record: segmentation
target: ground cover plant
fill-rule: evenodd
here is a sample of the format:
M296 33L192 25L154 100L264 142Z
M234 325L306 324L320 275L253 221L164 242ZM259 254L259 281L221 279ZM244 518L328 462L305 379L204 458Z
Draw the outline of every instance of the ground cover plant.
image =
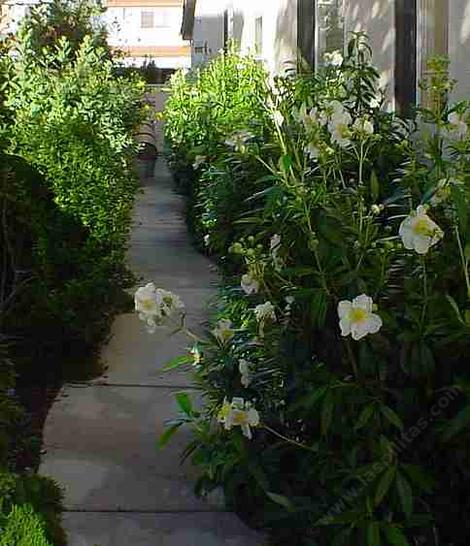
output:
M468 358L470 338L469 102L449 103L451 86L445 58L430 60L428 80L422 83L425 107L419 108L413 120L404 121L386 109L367 39L359 34L352 38L345 57L334 53L320 73L291 75L271 81L254 61L227 52L200 73L174 76L166 115L172 162L187 190L196 237L223 264L224 281L216 323L206 339L195 338L191 353L168 366L190 365L206 399L203 411L194 409L187 394L176 395L182 412L160 439L163 446L182 423L192 422L195 439L185 452L202 470L196 489L202 493L222 485L229 501L250 524L271 530L272 544L327 545L466 545L470 530L460 515L468 510L469 473L468 468L470 419ZM151 331L163 323L184 321L184 303L151 282L136 292L136 309ZM243 72L244 62L260 76L247 82L234 77L232 66ZM238 93L249 86L251 110ZM218 101L210 92L221 88Z

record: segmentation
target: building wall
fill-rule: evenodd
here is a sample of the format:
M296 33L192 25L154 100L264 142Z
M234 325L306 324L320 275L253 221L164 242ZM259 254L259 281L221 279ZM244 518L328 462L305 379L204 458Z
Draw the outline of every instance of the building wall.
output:
M368 33L373 52L373 62L378 67L380 74L380 83L387 88L388 105L394 107L394 78L395 56L395 13L393 0L345 0L345 20L346 40L348 40L348 33L362 31Z
M184 68L190 66L190 45L181 39L180 32L182 17L181 3L177 1L170 2L163 0L108 0L106 13L104 17L109 34L109 45L125 52L128 64L141 65L147 59L151 58L159 68ZM145 17L153 19L151 27L145 28L142 24L143 12Z
M449 54L451 61L450 70L451 74L458 82L452 98L455 100L470 99L470 0L450 0L449 5Z

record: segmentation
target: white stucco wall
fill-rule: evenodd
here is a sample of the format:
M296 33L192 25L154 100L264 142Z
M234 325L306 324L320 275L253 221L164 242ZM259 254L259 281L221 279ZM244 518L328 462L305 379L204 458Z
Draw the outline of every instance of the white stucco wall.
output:
M362 31L368 33L374 55L373 60L374 65L378 67L381 77L380 82L382 86L386 86L388 90L387 96L390 108L394 106L394 77L395 55L395 21L394 2L390 0L345 0L345 15L346 41L348 41L348 33Z
M470 99L470 0L450 0L449 5L449 54L451 61L450 70L452 78L456 79L458 82L452 97L455 100Z
M104 19L109 33L108 42L112 47L122 48L131 47L179 47L187 44L181 37L180 32L182 17L182 10L178 7L158 7L154 6L144 7L108 7L104 15ZM190 63L189 56L173 57L160 55L152 58L157 66L163 68L178 68L189 67ZM154 12L154 28L142 28L141 23L142 12ZM136 57L128 58L129 64L142 65L146 57Z

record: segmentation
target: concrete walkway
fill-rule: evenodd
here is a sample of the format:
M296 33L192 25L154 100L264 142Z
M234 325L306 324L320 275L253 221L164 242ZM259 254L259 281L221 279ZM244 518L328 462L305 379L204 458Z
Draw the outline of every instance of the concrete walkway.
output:
M69 534L69 546L258 546L262 543L257 535L246 528L233 514L225 512L221 499L201 500L193 495L195 468L180 465L179 455L189 439L189 430L182 430L164 450L156 450L156 440L164 428L164 422L177 412L173 397L174 393L191 385L184 371L161 373L162 364L183 353L188 342L181 336L170 337L165 329L150 336L134 313L117 317L109 344L103 350L102 357L107 367L105 375L89 383L65 385L49 413L44 432L44 454L39 472L53 477L65 486L65 527ZM142 179L144 192L136 204L129 259L132 269L145 282L154 281L158 286L178 293L186 304L190 328L200 330L207 318L206 303L214 293L217 278L210 263L190 246L184 222L182 199L174 192L172 179L165 161L160 158L155 169L156 176Z

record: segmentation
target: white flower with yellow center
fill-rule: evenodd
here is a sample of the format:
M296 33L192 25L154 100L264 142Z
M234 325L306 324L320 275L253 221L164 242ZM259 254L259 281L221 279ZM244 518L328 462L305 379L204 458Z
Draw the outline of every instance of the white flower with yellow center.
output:
M332 140L337 143L340 147L347 148L351 143L351 132L350 125L352 121L351 115L347 112L339 102L335 101L333 103L333 114L328 124L328 128L332 136Z
M212 332L214 336L220 343L224 344L231 340L235 334L232 322L228 319L222 319L218 321L218 322Z
M230 147L238 151L243 149L247 141L253 138L253 134L246 130L242 130L234 133L228 138L225 140L225 144Z
M422 255L427 253L431 247L439 242L443 237L443 232L440 228L426 213L426 207L420 205L417 209L410 214L401 224L399 230L399 234L406 249L413 250Z
M145 322L148 330L152 334L155 330L157 325L161 324L164 320L174 318L175 314L182 315L184 312L184 304L178 296L168 291L161 289L157 289L153 283L149 283L143 287L140 287L134 294L135 307L140 319Z
M252 380L251 368L251 364L246 360L244 359L240 359L239 362L239 370L241 378L241 383L243 387L247 388L250 384Z
M257 305L254 310L256 318L259 322L265 322L269 320L274 322L276 319L275 308L270 301L265 302L265 303Z
M374 128L373 124L368 118L364 117L365 118L360 118L356 119L353 125L354 130L359 133L363 135L370 135L374 134Z
M326 64L338 67L339 66L343 63L343 57L340 51L337 50L329 53L325 53L324 58Z
M463 115L459 114L456 112L452 112L448 117L448 121L449 127L448 131L451 136L455 136L457 138L461 138L465 137L468 131L468 125L464 119Z
M374 307L372 298L364 294L356 297L352 302L347 300L339 301L338 308L339 323L341 331L341 335L345 337L349 335L355 340L359 340L369 334L374 334L378 332L382 326L382 319L378 315L373 313Z
M198 366L202 361L202 354L199 349L197 345L196 345L191 348L190 353L192 355L193 359L193 364L194 366Z
M240 426L243 434L250 440L252 437L251 427L255 427L259 425L260 421L259 413L252 405L249 401L245 401L242 397L234 397L230 403L226 398L218 415L218 419L224 426L225 430L230 430L236 426Z
M241 286L244 292L248 295L255 294L258 292L259 288L259 282L248 273L247 273L242 276L241 281Z

